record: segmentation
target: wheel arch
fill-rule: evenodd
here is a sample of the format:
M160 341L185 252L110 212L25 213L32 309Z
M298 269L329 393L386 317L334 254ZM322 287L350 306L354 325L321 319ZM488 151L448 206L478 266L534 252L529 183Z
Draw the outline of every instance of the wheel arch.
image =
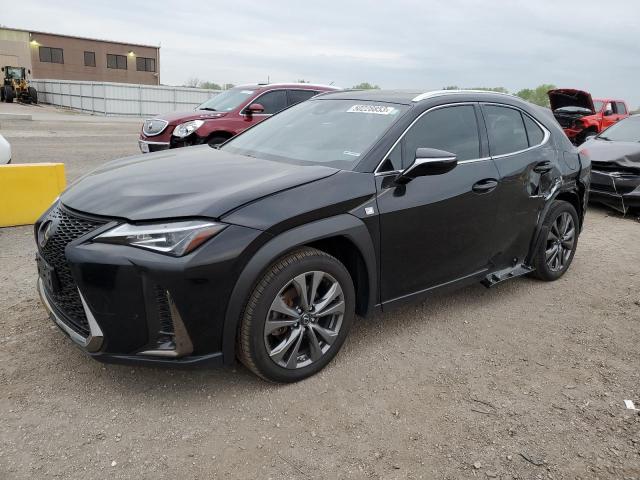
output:
M208 133L206 137L205 138L205 143L209 141L212 137L216 137L218 136L223 137L227 140L233 137L235 134L226 130L215 130L209 133Z
M581 186L577 185L571 189L563 190L557 193L547 201L539 216L536 228L533 236L525 263L530 265L537 249L539 242L542 241L541 234L542 225L554 201L559 200L568 202L575 208L578 215L579 225L579 231L581 231L584 220L584 216L586 205L583 205L581 198L584 198L584 193L580 191Z
M266 270L280 257L300 247L309 246L333 255L344 264L351 275L356 289L356 312L363 316L372 311L376 300L377 284L377 264L374 246L368 230L362 221L356 217L348 214L341 214L297 227L282 233L268 241L255 253L242 270L230 295L224 321L222 344L224 364L231 364L235 361L236 341L238 327L247 299Z

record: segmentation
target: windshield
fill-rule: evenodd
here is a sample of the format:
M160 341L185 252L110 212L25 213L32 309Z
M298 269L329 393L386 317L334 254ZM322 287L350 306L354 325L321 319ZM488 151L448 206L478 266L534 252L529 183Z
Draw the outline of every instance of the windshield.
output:
M356 100L334 100L327 99L306 101L280 113L248 130L225 144L221 149L233 153L272 160L301 164L324 165L342 169L352 169L369 149L409 107L402 105Z
M12 79L19 80L23 79L23 69L18 67L7 67L7 77Z
M613 125L596 137L605 140L625 142L640 142L640 116L632 116Z
M227 112L235 109L251 97L256 90L237 88L239 89L231 89L218 94L200 105L197 109L202 110L209 110L214 111Z
M599 112L602 110L604 102L599 100L593 100L595 112Z

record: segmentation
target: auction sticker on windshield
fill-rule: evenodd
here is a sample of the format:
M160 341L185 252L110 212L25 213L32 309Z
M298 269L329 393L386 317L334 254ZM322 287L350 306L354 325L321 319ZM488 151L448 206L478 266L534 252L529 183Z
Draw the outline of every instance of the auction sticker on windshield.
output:
M346 113L364 113L384 115L390 115L395 114L399 111L396 108L388 106L376 105L354 105L348 109Z

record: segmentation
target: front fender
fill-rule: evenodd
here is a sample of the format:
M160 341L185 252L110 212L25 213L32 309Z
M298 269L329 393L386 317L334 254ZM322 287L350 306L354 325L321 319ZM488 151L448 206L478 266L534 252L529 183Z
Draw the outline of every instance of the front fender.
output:
M320 240L332 237L345 237L349 240L358 248L365 263L369 285L368 311L371 310L377 297L378 288L377 263L373 242L368 230L362 220L350 214L342 214L320 220L291 229L278 235L263 245L252 257L241 272L230 296L224 322L223 335L223 356L225 364L232 364L235 360L236 336L239 323L245 305L256 283L270 265L280 257L298 247Z

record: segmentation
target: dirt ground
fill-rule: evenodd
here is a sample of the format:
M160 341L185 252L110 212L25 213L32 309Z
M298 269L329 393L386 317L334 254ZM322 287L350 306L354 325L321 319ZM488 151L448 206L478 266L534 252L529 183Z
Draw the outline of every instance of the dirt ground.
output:
M478 285L436 299L357 321L341 353L321 374L295 385L278 386L265 383L241 367L222 369L174 370L103 365L89 359L49 321L35 290L36 271L31 227L0 228L0 479L165 479L275 479L332 478L437 479L488 478L515 479L640 479L640 413L625 408L624 399L640 402L640 223L595 206L589 210L573 265L567 275L553 284L521 278L488 290ZM64 161L69 181L112 158L137 153L136 136L140 121L82 117L44 110L31 121L0 121L0 131L13 145L15 162Z

